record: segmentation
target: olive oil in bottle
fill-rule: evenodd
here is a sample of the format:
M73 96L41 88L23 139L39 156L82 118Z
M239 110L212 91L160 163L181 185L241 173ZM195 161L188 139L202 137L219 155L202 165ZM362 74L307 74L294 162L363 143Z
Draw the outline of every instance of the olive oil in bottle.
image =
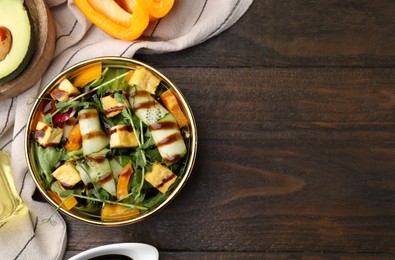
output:
M27 211L27 208L20 197L15 187L11 168L11 164L10 157L6 152L0 151L0 223L6 222L13 216L20 214Z

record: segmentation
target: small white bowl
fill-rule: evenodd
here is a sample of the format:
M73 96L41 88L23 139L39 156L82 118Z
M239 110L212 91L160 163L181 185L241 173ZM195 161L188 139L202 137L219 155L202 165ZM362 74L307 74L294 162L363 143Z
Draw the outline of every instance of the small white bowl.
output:
M116 243L118 244L113 244L96 247L80 253L68 259L71 260L86 260L95 257L106 255L123 255L131 258L134 260L159 260L159 254L158 250L154 247L150 245L141 243Z

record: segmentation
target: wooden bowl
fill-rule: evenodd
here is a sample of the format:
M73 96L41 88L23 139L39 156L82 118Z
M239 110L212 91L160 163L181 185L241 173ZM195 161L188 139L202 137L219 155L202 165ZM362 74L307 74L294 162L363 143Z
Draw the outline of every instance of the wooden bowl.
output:
M0 100L15 96L23 92L35 84L41 77L47 68L52 59L55 47L55 42L56 34L52 16L44 0L25 0L25 5L26 7L32 22L35 38L35 51L28 65L20 75L14 79L0 85Z

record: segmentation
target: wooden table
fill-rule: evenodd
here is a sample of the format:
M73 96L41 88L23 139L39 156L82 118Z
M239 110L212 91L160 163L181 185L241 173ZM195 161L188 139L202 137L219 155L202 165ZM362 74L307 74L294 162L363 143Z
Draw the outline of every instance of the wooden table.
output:
M175 200L157 214L140 223L124 227L106 228L84 224L67 217L68 239L66 258L93 247L117 242L143 242L157 247L162 259L239 259L286 258L327 259L394 258L395 251L395 2L391 0L374 1L368 0L255 0L249 11L233 27L216 37L200 45L180 52L160 55L138 55L134 57L157 67L177 84L189 100L197 121L199 136L196 166L186 186Z

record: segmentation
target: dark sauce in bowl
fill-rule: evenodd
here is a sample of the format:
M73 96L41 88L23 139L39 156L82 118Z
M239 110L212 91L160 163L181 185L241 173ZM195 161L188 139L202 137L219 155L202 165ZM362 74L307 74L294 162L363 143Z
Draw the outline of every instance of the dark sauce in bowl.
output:
M87 259L90 260L132 260L134 259L130 257L125 255L115 254L106 254L108 255L103 255Z

